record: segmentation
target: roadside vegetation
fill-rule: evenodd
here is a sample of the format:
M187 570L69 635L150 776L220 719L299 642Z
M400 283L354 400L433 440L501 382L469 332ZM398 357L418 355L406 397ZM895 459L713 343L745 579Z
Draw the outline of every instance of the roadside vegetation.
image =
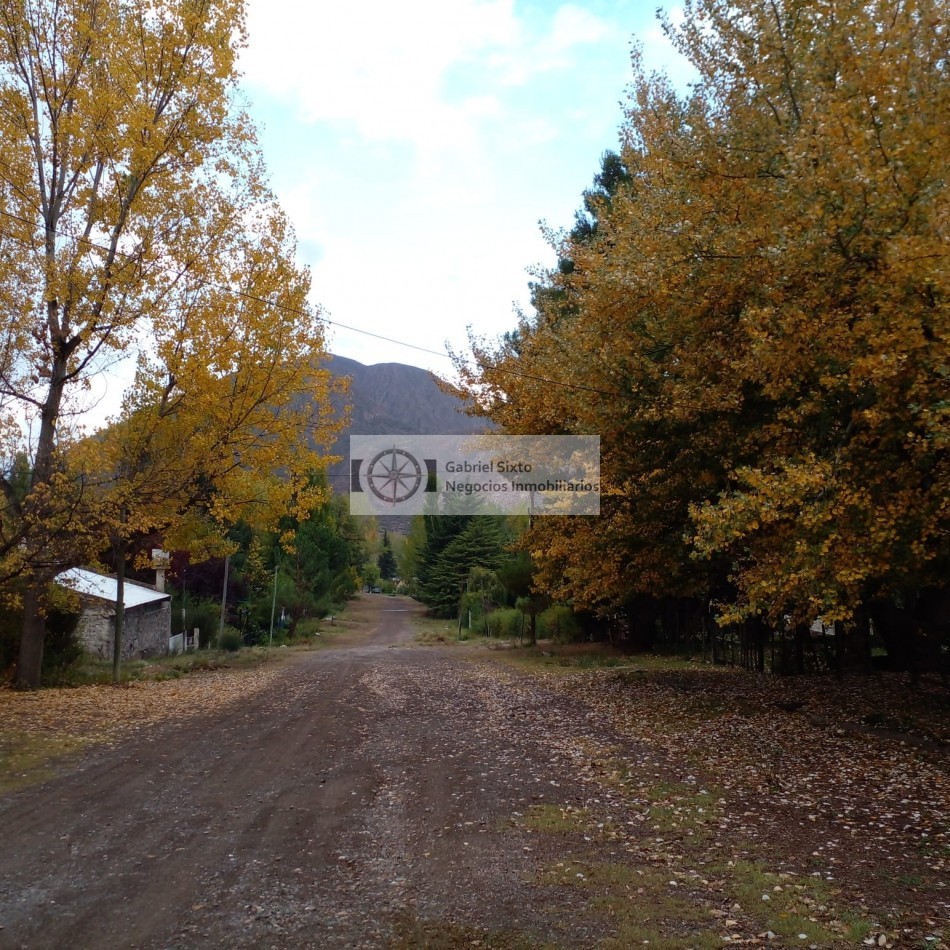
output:
M470 351L455 360L461 384L444 383L505 434L600 435L601 514L597 518L536 517L517 543L532 561L531 593L597 616L610 635L644 649L698 643L714 661L785 673L866 672L877 666L950 678L950 408L947 401L950 284L945 227L950 192L943 159L950 150L950 91L942 4L881 1L839 8L808 0L767 3L699 0L664 31L697 73L688 93L646 68L635 48L618 151L605 154L571 231L548 234L559 263L535 277L532 303L511 330L494 340L472 333Z
M180 717L220 714L273 686L293 652L354 641L375 615L357 595L411 594L429 613L410 617L418 643L463 656L473 710L514 733L531 723L543 748L593 792L581 803L536 801L510 818L512 828L546 842L534 883L611 935L603 946L716 947L727 945L946 947L950 874L950 269L948 256L950 112L945 8L933 0L828 4L814 0L697 0L664 30L697 71L688 94L647 69L635 49L618 152L605 153L571 230L549 236L559 262L532 283L532 307L497 341L476 336L444 386L503 433L600 435L601 516L513 518L428 507L402 536L353 519L327 486L327 451L345 423L332 412L324 323L309 302L309 273L295 264L295 233L267 186L255 133L236 94L246 23L242 2L172 0L154 5L23 0L0 21L0 194L0 671L17 689L0 689L0 792L39 782L72 755ZM124 583L155 578L154 550L166 550L173 634L197 632L197 653L123 661ZM78 603L54 584L59 571L84 564L107 570L118 582L111 658L86 657L77 641ZM520 947L522 935L431 925L408 914L402 941ZM92 434L89 393L101 368L125 363L133 376L114 417Z
M242 647L238 650L202 649L180 655L130 661L123 665L120 689L114 684L111 662L83 655L57 672L42 690L33 693L0 688L0 793L51 778L84 749L115 741L138 730L182 717L208 715L268 687L286 663L297 655L358 642L375 624L375 612L357 597L341 614L322 621L302 624L294 641L275 641L275 645Z

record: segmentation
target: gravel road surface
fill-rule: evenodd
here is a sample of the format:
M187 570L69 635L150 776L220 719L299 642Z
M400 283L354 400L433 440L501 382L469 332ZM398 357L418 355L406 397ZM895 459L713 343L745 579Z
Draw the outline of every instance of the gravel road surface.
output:
M297 656L258 696L207 717L148 728L103 751L91 752L66 774L0 800L0 947L371 947L405 945L469 946L487 933L493 945L518 946L551 942L575 947L601 937L571 914L570 905L537 881L546 846L518 821L539 801L580 801L569 758L550 749L549 731L559 709L534 710L534 694L518 689L518 678L411 642L410 611L421 609L404 599L368 598L377 616L371 633L356 645Z

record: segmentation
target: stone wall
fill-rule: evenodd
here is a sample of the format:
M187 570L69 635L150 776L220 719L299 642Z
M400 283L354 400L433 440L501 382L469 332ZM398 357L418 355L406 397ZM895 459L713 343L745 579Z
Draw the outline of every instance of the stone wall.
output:
M171 630L171 606L170 599L125 609L122 654L123 659L141 658L165 654ZM87 601L84 605L77 630L77 634L86 650L93 655L106 659L112 658L115 623L114 608L101 602Z

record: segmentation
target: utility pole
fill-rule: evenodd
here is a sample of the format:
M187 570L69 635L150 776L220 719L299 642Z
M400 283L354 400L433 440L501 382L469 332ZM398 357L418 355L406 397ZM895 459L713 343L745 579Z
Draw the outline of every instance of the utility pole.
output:
M182 587L181 594L181 621L182 647L184 653L184 643L187 636L186 613L186 575L187 567L182 567L181 582Z
M269 646L272 646L275 614L276 604L277 584L279 565L275 565L272 607L270 625Z
M229 570L229 555L225 557L224 574L224 578L222 594L221 610L219 628L219 642L224 631L226 611L227 590Z

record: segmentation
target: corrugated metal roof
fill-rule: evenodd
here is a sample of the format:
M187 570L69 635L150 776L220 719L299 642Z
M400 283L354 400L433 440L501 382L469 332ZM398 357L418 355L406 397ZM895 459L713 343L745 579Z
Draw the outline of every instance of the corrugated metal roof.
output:
M114 603L116 602L117 582L115 578L84 569L74 568L63 572L55 578L58 583L79 593ZM124 606L128 608L170 599L170 594L157 591L126 580L124 587Z

